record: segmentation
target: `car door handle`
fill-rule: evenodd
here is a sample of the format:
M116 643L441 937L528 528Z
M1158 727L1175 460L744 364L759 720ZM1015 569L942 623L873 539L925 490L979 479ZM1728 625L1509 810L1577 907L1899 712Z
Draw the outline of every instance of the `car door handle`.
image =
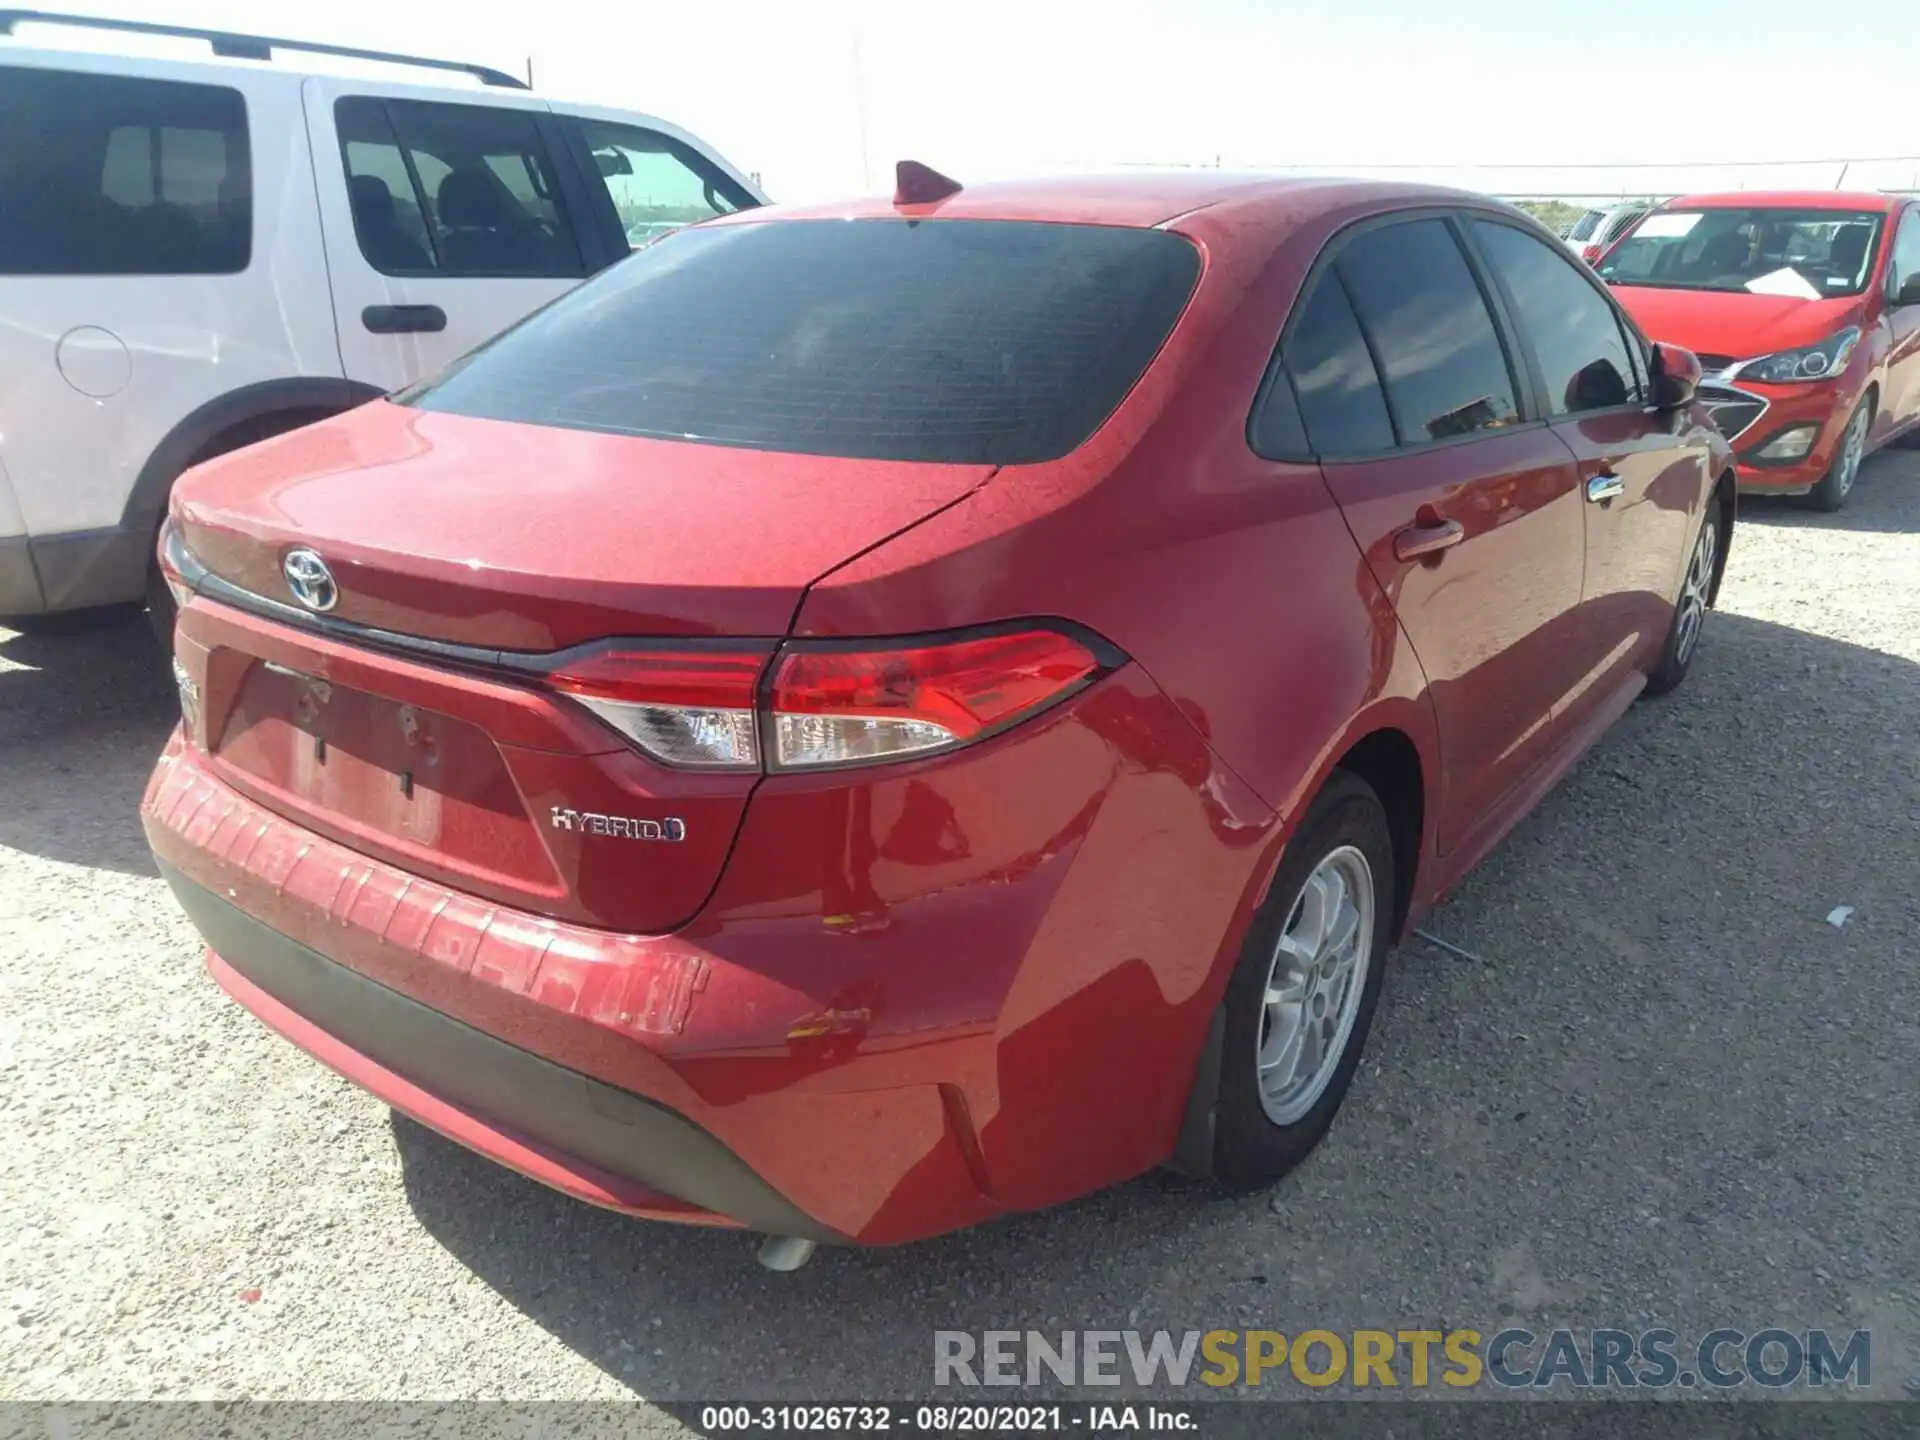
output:
M438 333L446 328L447 316L440 306L428 304L414 305L369 305L362 311L362 318L366 329L373 334Z
M1464 527L1455 519L1428 523L1417 523L1398 532L1394 538L1394 555L1400 561L1408 561L1436 554L1460 543L1465 537Z
M1619 476L1610 472L1604 472L1590 477L1587 482L1586 497L1589 502L1604 504L1624 494L1624 482Z

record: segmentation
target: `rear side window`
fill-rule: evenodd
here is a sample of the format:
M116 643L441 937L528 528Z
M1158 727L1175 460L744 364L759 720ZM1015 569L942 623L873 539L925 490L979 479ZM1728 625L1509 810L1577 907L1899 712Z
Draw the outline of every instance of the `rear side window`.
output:
M237 273L247 268L251 252L252 194L246 109L239 91L223 87L25 68L0 68L0 274L165 275Z
M1638 403L1640 396L1627 344L1614 309L1563 253L1512 226L1476 220L1472 222L1475 240L1512 300L1515 316L1540 365L1547 405L1553 414L1563 415Z
M585 273L582 258L535 112L519 109L349 97L336 102L336 117L356 237L363 255L376 270L393 275L577 278Z
M1364 231L1339 251L1335 265L1380 367L1390 410L1403 445L1451 438L1513 423L1518 415L1514 385L1494 323L1478 285L1446 222L1425 218Z
M1567 239L1575 241L1584 241L1588 240L1603 217L1602 212L1590 210L1581 215L1567 234Z
M1328 268L1316 282L1285 339L1283 357L1298 398L1308 441L1315 454L1332 458L1364 454L1393 448L1396 439L1376 368L1356 320L1344 286L1336 270Z
M1082 443L1110 414L1148 366L1183 308L1199 274L1199 253L1183 238L1163 231L1051 223L877 219L733 224L681 231L641 250L403 398L420 408L527 423L845 457L956 463L1022 464L1058 458Z

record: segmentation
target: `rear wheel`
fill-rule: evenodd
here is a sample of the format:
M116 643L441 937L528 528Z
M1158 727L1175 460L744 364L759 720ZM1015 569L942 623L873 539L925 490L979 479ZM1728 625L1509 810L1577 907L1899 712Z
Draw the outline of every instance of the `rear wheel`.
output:
M1804 502L1809 508L1830 513L1843 507L1853 489L1866 454L1868 434L1873 416L1872 402L1869 396L1863 399L1850 419L1832 463L1823 478L1806 496Z
M1299 1164L1326 1133L1357 1068L1380 992L1396 886L1387 814L1373 789L1354 775L1338 771L1313 803L1284 857L1229 984L1215 1118L1214 1175L1229 1188L1246 1190L1271 1184Z

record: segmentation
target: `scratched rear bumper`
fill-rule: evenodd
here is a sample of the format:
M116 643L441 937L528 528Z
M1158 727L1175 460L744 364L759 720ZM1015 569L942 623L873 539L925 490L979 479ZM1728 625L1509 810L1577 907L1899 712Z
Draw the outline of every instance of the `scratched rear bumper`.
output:
M794 1083L795 1050L819 1043L819 1000L734 964L688 937L619 935L485 903L355 853L264 809L224 784L177 733L157 768L141 810L150 845L181 903L210 946L209 967L228 993L297 1045L400 1110L477 1151L582 1200L653 1219L730 1225L824 1240L884 1243L913 1236L888 1221L904 1176L965 1177L938 1086L862 1079L838 1065L831 1087ZM996 1208L976 1193L934 1229L985 1218Z
M831 1241L845 1240L794 1206L712 1136L669 1108L558 1066L388 989L268 927L167 866L161 867L175 894L209 944L209 968L228 993L297 1045L400 1110L490 1158L583 1200L639 1216L690 1223L729 1222L776 1234Z

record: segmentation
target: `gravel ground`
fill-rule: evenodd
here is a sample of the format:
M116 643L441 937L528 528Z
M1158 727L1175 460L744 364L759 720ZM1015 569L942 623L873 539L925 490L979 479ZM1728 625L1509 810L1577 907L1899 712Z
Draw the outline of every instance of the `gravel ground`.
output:
M1920 1374L1920 1139L1916 1139L1920 837L1920 454L1872 460L1850 510L1834 518L1763 503L1747 506L1722 600L1689 683L1671 700L1640 705L1434 920L1435 931L1485 958L1467 963L1418 941L1397 953L1358 1089L1317 1157L1269 1194L1227 1201L1156 1176L1076 1204L893 1253L828 1252L791 1277L762 1272L743 1237L635 1224L559 1197L460 1151L335 1078L220 997L142 845L134 809L171 717L171 695L137 625L53 642L0 633L0 1395L16 1398L204 1397L811 1398L924 1392L934 1328L1477 1326L1640 1325L1873 1328L1875 1389L1896 1395ZM1837 904L1857 907L1843 930L1825 922Z

